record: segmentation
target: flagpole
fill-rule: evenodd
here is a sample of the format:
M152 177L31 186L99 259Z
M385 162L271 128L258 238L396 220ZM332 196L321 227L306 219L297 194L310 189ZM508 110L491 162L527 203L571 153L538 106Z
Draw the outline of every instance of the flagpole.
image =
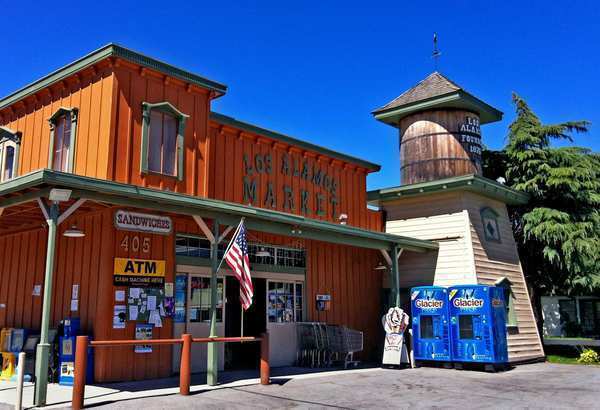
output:
M241 337L245 336L244 335L244 310L243 303L240 303L241 307ZM242 268L244 268L245 262L244 263L244 258L242 258ZM240 293L242 284L240 281Z
M242 304L241 307L241 337L244 337L244 309Z
M233 234L232 239L235 238L242 225L244 221L245 217L242 217L241 220ZM232 245L233 241L234 240L231 240L228 245L223 255L226 255ZM217 268L217 272L219 271L222 264L225 259L226 258L222 258Z

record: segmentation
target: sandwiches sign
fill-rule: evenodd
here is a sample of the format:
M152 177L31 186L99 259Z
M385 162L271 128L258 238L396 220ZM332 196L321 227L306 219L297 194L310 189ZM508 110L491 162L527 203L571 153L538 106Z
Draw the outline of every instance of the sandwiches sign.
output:
M173 224L171 218L164 216L139 213L122 210L118 210L115 214L115 225L117 229L152 233L156 234L169 235L172 231Z

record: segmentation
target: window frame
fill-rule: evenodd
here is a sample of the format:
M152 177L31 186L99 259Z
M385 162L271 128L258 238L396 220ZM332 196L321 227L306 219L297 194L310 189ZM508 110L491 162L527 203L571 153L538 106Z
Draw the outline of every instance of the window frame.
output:
M186 123L189 115L185 114L174 107L171 103L165 101L157 103L142 102L142 137L140 163L141 174L155 174L170 177L182 181L184 174L184 139ZM151 114L153 110L166 114L174 116L178 121L176 140L176 148L175 158L176 164L175 171L175 175L171 175L155 171L149 169L149 134L150 130Z
M71 119L70 138L69 153L67 163L67 170L62 170L58 172L63 172L74 173L74 168L75 154L77 143L77 138L78 108L60 107L48 120L50 128L49 154L48 159L48 168L53 170L55 134L57 120L64 115L70 114Z
M18 172L20 148L22 137L21 132L15 131L3 126L0 126L0 183L5 182L18 176ZM14 154L11 179L10 178L5 181L3 178L6 155L6 147L10 146L14 148Z
M481 208L480 213L482 224L484 236L486 241L500 243L502 242L501 238L499 225L498 220L499 216L498 212L493 209L489 207ZM497 233L497 238L490 236L487 231L485 221L486 218L490 218L494 220L495 226Z
M516 314L515 302L515 298L514 293L512 289L512 283L507 277L503 277L497 281L496 281L495 285L503 289L506 307L506 328L518 328L518 322Z

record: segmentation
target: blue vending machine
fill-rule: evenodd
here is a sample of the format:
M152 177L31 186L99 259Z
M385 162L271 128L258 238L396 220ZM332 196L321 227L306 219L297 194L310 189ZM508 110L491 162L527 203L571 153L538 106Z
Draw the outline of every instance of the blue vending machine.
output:
M461 285L448 288L450 305L452 352L453 359L459 368L465 363L481 363L486 365L486 369L493 368L497 365L502 365L508 362L506 327L506 313L503 289L492 286L478 285Z
M412 323L414 357L416 361L430 361L449 362L452 360L451 351L451 338L449 326L448 289L436 286L424 286L422 287L416 287L411 289L411 301Z

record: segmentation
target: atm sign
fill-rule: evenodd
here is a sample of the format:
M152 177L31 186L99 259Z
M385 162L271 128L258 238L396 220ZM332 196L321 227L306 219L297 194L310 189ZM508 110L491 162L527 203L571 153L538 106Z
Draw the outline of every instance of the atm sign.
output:
M119 286L152 287L162 287L164 283L166 261L162 260L150 260L123 258L115 258L114 263L114 285Z

